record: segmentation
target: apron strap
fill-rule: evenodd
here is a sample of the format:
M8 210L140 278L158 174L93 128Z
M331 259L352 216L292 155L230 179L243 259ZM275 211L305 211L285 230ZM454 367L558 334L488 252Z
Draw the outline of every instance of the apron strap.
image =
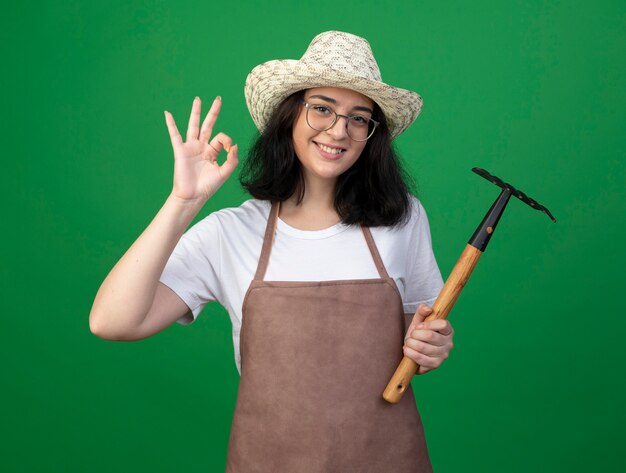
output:
M253 280L263 280L268 266L272 243L275 236L278 217L280 206L280 202L273 202L271 207L265 232L263 244L260 257L258 263L257 270Z
M382 279L390 279L376 245L374 240L368 227L362 225L361 228L367 243L369 249L379 274Z
M263 244L255 275L254 280L263 281L269 262L272 244L275 237L278 218L280 207L280 202L273 202L271 207L265 232ZM382 279L390 279L369 228L365 226L361 226L362 231L374 262L379 274Z

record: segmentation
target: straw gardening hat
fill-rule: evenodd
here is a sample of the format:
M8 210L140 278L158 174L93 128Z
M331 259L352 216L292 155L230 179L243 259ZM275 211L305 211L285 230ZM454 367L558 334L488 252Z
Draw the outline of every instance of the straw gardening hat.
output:
M300 60L273 60L262 64L254 68L247 77L245 88L246 103L257 128L262 132L275 109L286 98L297 91L316 87L336 87L354 90L370 98L378 104L385 116L392 138L396 137L409 127L421 111L422 98L415 92L393 87L382 82L380 71L369 44L366 39L344 32L330 31L319 34L315 37Z

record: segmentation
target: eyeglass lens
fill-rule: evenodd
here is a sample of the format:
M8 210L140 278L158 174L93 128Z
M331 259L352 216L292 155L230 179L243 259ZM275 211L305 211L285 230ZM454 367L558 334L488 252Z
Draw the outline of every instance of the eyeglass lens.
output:
M330 129L335 123L339 119L339 115L331 108L325 105L311 104L307 104L307 122L311 128L320 131L324 131ZM375 126L374 122L365 116L357 115L346 116L340 115L347 119L347 133L354 141L366 141L373 133Z

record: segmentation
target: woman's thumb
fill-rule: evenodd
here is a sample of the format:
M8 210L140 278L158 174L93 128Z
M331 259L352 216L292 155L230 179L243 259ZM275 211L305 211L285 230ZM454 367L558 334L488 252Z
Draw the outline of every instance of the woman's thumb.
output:
M415 315L414 320L416 324L423 322L426 318L432 314L432 308L425 304L420 304L417 310Z

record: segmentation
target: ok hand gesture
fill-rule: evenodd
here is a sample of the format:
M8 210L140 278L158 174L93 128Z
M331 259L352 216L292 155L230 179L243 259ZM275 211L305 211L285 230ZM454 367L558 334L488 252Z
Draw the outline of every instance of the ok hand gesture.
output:
M165 117L174 153L175 164L174 169L174 179L172 195L186 201L194 201L202 204L212 196L233 172L238 163L237 145L233 145L230 137L221 132L211 138L212 132L220 110L222 101L220 97L216 97L200 129L201 101L197 96L193 102L185 143L179 132L173 117L169 112L165 111ZM218 154L224 149L228 153L225 162L220 166L217 161Z

